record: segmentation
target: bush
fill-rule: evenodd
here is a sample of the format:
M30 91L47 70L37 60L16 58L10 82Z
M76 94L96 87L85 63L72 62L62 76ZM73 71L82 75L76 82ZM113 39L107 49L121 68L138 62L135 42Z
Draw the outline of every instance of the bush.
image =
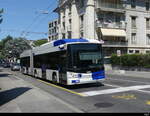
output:
M125 54L120 57L119 57L115 54L114 53L111 57L111 61L112 65L119 65L121 60L121 64L122 66L135 67L136 66L141 67L150 68L150 54Z
M119 65L120 64L120 60L118 56L116 54L112 54L111 59L112 66L113 65Z

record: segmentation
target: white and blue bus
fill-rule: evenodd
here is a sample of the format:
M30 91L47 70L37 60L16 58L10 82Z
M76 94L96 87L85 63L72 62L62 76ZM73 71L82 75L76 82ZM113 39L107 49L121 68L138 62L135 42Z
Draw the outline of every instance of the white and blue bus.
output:
M53 41L45 44L39 47L37 47L31 50L25 51L20 55L21 69L22 73L34 76L35 77L41 78L43 79L52 81L54 83L58 83L66 85L72 85L89 83L93 83L101 81L105 79L105 74L103 57L102 52L102 43L104 43L97 40L85 39L81 38L79 39L65 39Z

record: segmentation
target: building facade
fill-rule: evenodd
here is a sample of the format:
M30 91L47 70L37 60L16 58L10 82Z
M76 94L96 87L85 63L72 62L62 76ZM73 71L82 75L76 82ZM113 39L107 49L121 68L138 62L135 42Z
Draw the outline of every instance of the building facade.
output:
M48 41L58 40L56 39L58 39L58 35L59 31L58 33L59 22L58 19L56 19L50 22L49 23L49 28Z
M59 15L59 31L58 38L62 39L65 38L82 38L80 37L91 39L95 39L102 40L105 42L103 46L105 56L109 56L113 53L117 53L118 50L120 50L121 54L128 53L149 53L150 51L150 0L59 0L58 6L55 10Z

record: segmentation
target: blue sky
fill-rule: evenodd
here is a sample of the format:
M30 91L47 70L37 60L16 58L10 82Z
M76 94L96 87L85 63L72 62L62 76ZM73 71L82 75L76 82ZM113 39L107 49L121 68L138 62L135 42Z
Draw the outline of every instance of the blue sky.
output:
M3 16L4 20L2 24L0 24L0 40L7 36L8 35L10 35L14 37L20 37L20 36L24 37L24 36L29 40L35 40L43 38L47 38L47 35L41 34L33 34L33 33L21 35L22 31L39 32L48 32L48 22L58 17L56 13L52 13L52 12L57 6L57 1L59 0L0 0L0 8L4 8L4 12ZM49 13L50 14L42 14L42 11L47 11L48 9Z

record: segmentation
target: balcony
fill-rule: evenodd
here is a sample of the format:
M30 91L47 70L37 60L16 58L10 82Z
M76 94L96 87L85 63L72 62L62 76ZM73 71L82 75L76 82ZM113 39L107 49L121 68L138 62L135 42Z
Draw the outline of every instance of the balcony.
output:
M124 12L125 10L125 5L123 1L121 0L97 0L96 7L96 9L99 9L105 11L119 12Z
M128 46L128 42L124 42L112 41L104 41L103 47L127 47Z
M126 28L125 23L124 21L116 22L109 23L104 21L96 21L96 27L99 28L108 28L121 29L125 29Z

